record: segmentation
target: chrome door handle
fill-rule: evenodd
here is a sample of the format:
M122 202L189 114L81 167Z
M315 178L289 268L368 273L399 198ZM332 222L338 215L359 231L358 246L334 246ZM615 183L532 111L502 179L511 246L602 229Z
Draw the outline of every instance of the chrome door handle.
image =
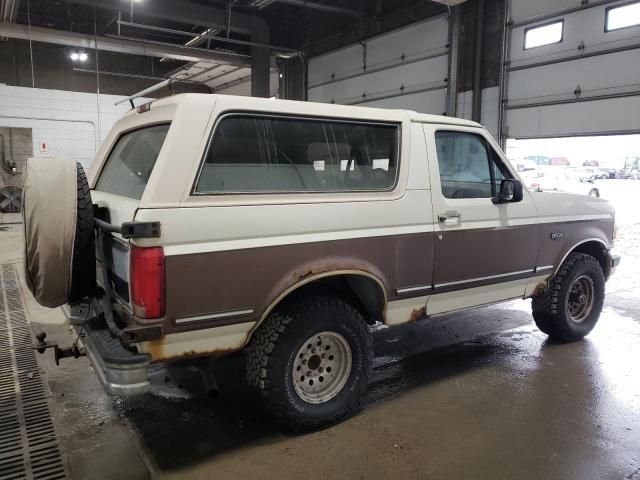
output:
M448 211L446 212L438 215L438 221L442 223L449 224L459 223L462 219L462 215L457 211Z

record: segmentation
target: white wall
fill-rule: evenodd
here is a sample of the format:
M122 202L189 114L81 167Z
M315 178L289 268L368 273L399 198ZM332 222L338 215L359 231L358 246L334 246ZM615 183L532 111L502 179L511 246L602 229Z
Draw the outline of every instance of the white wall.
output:
M485 126L493 136L497 139L499 112L499 87L483 88L481 94L482 98L481 117L481 124ZM473 92L471 90L458 93L457 104L457 117L468 119L470 120L472 116L472 110Z
M33 128L33 148L34 156L57 157L67 157L79 161L87 168L92 161L97 148L118 118L129 109L128 103L116 107L113 103L125 97L110 95L100 95L100 114L98 119L98 107L96 94L0 85L0 126ZM48 146L48 153L40 152L40 145L44 141ZM145 99L139 99L136 103L144 103Z

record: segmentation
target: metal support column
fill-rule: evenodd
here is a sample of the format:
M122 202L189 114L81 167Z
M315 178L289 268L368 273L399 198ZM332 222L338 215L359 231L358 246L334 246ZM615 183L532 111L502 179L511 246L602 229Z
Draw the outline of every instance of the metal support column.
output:
M500 64L499 87L498 123L497 140L503 150L506 150L507 130L505 123L505 113L507 97L508 76L507 65L510 49L511 33L510 4L510 0L505 0L504 6L503 31Z
M472 118L475 122L481 122L481 96L482 92L481 87L482 69L481 71L482 63L483 35L484 17L484 0L476 0L476 21L475 46L473 80Z
M461 19L461 6L450 7L448 40L448 65L447 88L446 114L453 117L456 116L457 110L458 78L459 46L459 42Z
M270 53L268 48L260 47L251 47L251 96L258 97L270 97Z

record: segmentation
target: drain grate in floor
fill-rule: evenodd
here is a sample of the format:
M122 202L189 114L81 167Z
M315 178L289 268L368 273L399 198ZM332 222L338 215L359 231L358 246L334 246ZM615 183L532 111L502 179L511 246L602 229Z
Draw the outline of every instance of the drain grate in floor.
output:
M46 392L32 345L31 331L26 318L16 272L12 265L2 265L0 269L0 480L61 480L67 477L60 453L58 442L51 416Z

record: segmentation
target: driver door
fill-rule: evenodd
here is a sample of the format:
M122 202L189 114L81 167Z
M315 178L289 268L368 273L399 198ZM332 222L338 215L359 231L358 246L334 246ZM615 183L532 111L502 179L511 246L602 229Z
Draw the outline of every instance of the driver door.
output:
M428 146L430 175L432 179L432 203L435 232L433 283L433 295L428 299L427 310L429 315L523 296L528 278L534 274L539 238L539 231L534 203L525 189L522 201L496 204L491 199L497 196L502 179L517 178L486 130L475 128L424 124Z

